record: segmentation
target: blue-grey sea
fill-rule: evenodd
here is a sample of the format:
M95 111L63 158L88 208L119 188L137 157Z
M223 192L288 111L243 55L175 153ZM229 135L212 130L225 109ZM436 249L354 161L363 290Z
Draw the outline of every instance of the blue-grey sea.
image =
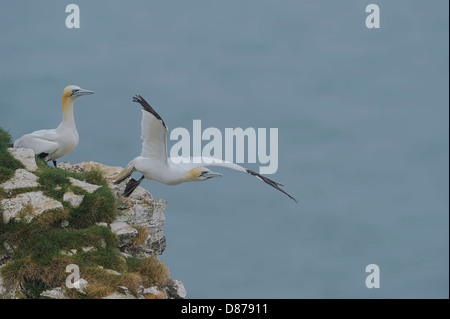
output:
M269 177L283 184L285 189L299 200L298 204L256 179L238 172L218 169L225 177L171 187L146 180L142 185L156 197L168 200L164 230L168 246L161 258L168 266L172 278L182 280L187 290L187 298L449 298L449 2L444 0L422 1L353 0L333 1L270 0L122 1L19 1L0 2L0 126L8 130L14 138L38 129L55 128L61 120L60 97L64 86L73 84L95 91L95 95L78 98L75 103L75 116L80 138L78 147L60 160L75 163L89 160L122 167L141 152L140 128L141 110L131 99L134 94L140 94L149 101L171 129L181 127L192 130L193 119L201 119L203 128L278 128L278 171ZM65 8L71 2L80 7L80 29L67 29ZM367 29L365 7L375 2L380 8L380 28ZM380 268L380 288L366 288L366 267L374 263ZM248 168L258 170L260 163L247 163ZM176 141L168 141L169 149Z

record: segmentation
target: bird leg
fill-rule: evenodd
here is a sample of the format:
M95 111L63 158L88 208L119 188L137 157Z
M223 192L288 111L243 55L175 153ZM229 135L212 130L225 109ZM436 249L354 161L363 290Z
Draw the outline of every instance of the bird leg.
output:
M56 160L51 161L53 162L54 167L57 167L57 163Z
M127 184L124 191L123 196L125 197L129 197L133 192L139 185L144 179L146 177L142 176L138 181L132 178L131 179Z

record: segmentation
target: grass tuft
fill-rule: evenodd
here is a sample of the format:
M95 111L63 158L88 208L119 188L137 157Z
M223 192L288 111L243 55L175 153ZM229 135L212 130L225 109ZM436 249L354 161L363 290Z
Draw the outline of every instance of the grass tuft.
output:
M110 269L121 272L126 270L126 265L125 261L116 248L112 247L106 247L101 249L84 253L79 253L75 255L75 263L79 265L96 266L101 266L105 268Z
M170 282L169 272L167 266L160 261L156 255L150 255L152 256L142 259L133 257L127 258L127 262L128 270L132 272L137 272L141 275L143 284L146 287L155 286L162 287L166 285Z
M80 174L79 179L83 180L88 183L107 187L108 183L102 172L99 170L94 170L96 169L90 171L86 171Z
M71 209L68 217L69 223L72 227L79 228L87 227L93 225L98 222L102 222L111 223L117 215L117 201L111 191L106 187L102 186L92 193L85 196L79 207Z
M24 168L23 164L19 161L14 158L7 150L11 141L11 137L9 133L4 130L0 126L0 183L1 183L11 178L14 174L16 169Z
M147 239L149 234L148 232L148 228L144 226L136 226L135 228L138 232L137 236L135 238L132 243L133 246L139 246L143 244L146 240Z

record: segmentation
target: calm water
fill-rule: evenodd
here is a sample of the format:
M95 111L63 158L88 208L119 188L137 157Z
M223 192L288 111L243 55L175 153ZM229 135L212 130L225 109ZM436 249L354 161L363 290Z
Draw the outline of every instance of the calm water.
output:
M142 184L156 197L167 199L165 234L167 238L167 248L162 257L169 267L172 277L183 281L191 298L449 298L449 241L448 36L448 1L376 1L381 11L381 29L370 30L365 27L365 2L357 1L178 1L133 1L117 4L106 1L80 1L81 28L77 30L65 28L65 4L60 1L3 1L0 6L0 125L16 138L33 130L56 127L61 119L59 103L62 88L70 83L96 91L96 95L76 100L75 113L80 139L78 147L63 159L75 163L87 160L123 166L140 153L140 110L130 99L135 94L141 94L155 107L170 128L181 127L191 129L193 119L201 119L203 127L279 128L279 170L272 178L284 184L286 189L300 200L298 205L261 182L237 172L222 170L223 178L172 187L146 181ZM373 262L381 268L381 289L367 289L365 267ZM258 165L248 163L248 168L257 169Z

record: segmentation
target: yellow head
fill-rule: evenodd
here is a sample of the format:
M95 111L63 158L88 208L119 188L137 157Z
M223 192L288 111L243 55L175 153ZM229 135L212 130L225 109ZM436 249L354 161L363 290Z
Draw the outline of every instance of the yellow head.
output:
M73 85L68 85L70 86L65 87L62 94L61 103L64 106L67 102L72 101L78 97L84 95L96 94L95 93L95 92L89 90L81 89L80 87Z
M201 181L206 180L210 178L217 177L222 177L223 175L219 173L211 171L211 170L205 167L197 167L188 171L188 180L193 181Z

